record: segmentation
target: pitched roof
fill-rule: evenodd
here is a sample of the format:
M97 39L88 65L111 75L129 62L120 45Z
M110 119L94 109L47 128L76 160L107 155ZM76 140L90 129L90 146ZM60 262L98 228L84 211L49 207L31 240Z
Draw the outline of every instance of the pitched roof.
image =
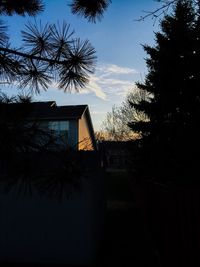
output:
M57 106L55 101L49 101L47 102L33 102L28 104L29 108L28 116L29 118L46 119L77 119L81 118L85 111L88 107L87 105L77 105L61 106ZM22 103L18 104L19 103L15 103L13 104L9 104L7 105L8 111L12 112L12 113L20 109L20 110L26 107L27 105L26 103Z
M54 119L58 118L60 119L64 118L71 119L77 119L81 118L87 107L87 105L78 105L62 106L58 106L54 103L56 102L48 102L44 103L44 105L41 103L36 102L34 107L32 113L33 116L41 119L45 119L50 118Z

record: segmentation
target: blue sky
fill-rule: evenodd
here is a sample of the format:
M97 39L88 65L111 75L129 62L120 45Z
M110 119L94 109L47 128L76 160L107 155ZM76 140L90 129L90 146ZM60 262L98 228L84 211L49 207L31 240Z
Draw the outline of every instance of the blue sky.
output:
M88 22L84 19L71 14L70 9L67 4L71 1L61 0L57 1L53 0L45 0L46 7L45 11L40 15L36 17L37 21L53 23L65 21L71 25L71 29L75 31L75 36L79 37L83 40L88 39L95 48L98 59L95 73L91 77L89 85L78 93L65 93L55 87L51 87L46 91L34 96L34 100L55 100L58 105L65 105L88 104L90 109L95 130L99 130L103 120L105 118L106 112L111 111L112 105L120 105L129 90L134 90L136 81L140 81L145 78L146 68L144 59L146 56L142 48L141 44L148 44L152 45L154 42L154 32L158 30L158 23L154 25L153 20L149 18L141 22L134 21L146 13L142 12L153 10L160 5L153 0L113 0L101 22L94 24ZM16 46L20 45L20 31L25 28L26 23L34 19L30 17L24 17L15 16L11 17L3 17L9 27L9 31L11 38L11 43ZM13 87L3 87L3 91L7 91L10 94L16 94L16 89Z

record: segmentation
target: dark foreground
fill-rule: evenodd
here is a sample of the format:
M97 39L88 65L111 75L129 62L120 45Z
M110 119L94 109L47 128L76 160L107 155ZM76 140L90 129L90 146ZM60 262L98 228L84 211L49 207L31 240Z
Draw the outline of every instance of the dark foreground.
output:
M153 245L146 232L143 217L141 211L137 206L136 199L131 189L127 175L122 173L123 174L108 174L107 189L107 209L106 228L106 232L103 247L97 263L97 267L104 266L133 266L137 267L148 266L152 266L156 267L159 266L159 258Z
M175 188L169 192L167 188L156 187L149 184L140 186L132 184L132 178L124 173L116 173L114 174L108 173L106 178L107 196L107 211L103 244L94 267L115 266L120 266L124 267L128 266L139 267L151 266L156 267L200 266L199 255L200 248L199 244L200 230L200 195L198 187L189 188L188 186L183 188ZM1 264L1 267L56 267L52 265L45 266L43 265L17 264L13 265L7 264Z
M107 214L106 232L103 249L97 266L132 266L136 267L151 266L157 267L200 266L200 260L199 256L200 246L200 186L197 184L172 184L165 186L159 184L146 182L133 184L133 177L123 174L109 174L107 182L107 197L108 201Z

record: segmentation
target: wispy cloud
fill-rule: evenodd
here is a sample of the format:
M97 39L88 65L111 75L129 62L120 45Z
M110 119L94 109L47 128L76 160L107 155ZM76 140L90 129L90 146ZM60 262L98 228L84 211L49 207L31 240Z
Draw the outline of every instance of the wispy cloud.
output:
M124 74L134 74L138 72L134 69L125 67L121 67L116 65L111 64L113 65L108 66L107 71L111 72L109 73Z
M139 73L134 69L120 66L112 64L102 64L97 67L96 72L95 74L90 77L90 81L87 87L86 86L86 90L91 92L95 94L97 97L102 99L103 100L109 100L109 97L114 95L117 96L124 96L129 91L131 87L134 87L134 81L135 75Z
M95 93L96 96L104 100L108 100L107 99L106 95L102 89L102 88L99 84L99 77L94 75L95 76L91 76L90 79L89 85L86 88L87 90L92 92Z
M104 65L99 67L98 69L103 72L105 73L103 74L108 76L112 74L116 75L120 75L125 74L123 75L130 74L134 74L138 73L135 69L126 67L122 67L114 64L106 64Z

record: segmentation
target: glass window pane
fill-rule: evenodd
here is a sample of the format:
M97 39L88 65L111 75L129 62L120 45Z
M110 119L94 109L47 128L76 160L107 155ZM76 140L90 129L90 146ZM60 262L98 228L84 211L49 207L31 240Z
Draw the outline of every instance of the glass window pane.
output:
M51 130L58 131L59 129L59 125L57 121L49 121L49 126L47 127Z
M69 129L69 122L67 121L49 121L49 128L50 130L59 131L65 131Z
M59 122L60 126L60 129L61 131L66 130L70 129L69 128L69 122L67 121L61 121Z

